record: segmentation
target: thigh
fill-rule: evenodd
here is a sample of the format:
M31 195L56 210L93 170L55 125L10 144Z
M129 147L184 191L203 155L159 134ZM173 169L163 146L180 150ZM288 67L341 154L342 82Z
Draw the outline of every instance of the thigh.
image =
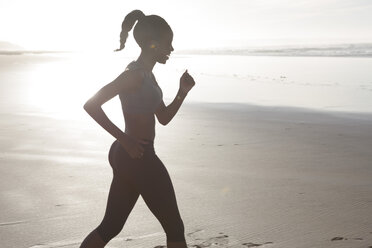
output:
M127 219L135 204L139 197L139 193L125 180L116 174L115 173L110 187L105 214L101 226L102 224L105 228L102 229L118 229L120 230L125 223ZM110 231L111 230L105 230Z
M155 155L150 159L145 161L143 173L144 175L141 181L137 182L137 187L144 201L151 211L157 218L161 223L164 227L166 220L173 220L178 221L181 219L178 207L175 193L173 185L170 177L168 172L166 168L160 159Z
M120 171L121 165L128 162L125 156L121 155L120 144L117 140L111 146L109 153L109 161L111 166L113 170L113 177L108 196L106 210L104 218L101 225L106 227L102 229L120 229L124 224L126 220L133 208L139 197L139 193L130 181L127 176Z

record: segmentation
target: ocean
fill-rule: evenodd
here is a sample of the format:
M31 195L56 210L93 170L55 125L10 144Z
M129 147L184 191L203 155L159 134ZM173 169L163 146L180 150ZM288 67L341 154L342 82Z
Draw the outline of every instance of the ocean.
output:
M285 53L284 49L278 54L250 54L244 53L240 55L230 51L209 53L194 52L189 54L183 53L173 53L165 65L156 64L153 72L163 91L164 101L167 105L172 101L179 87L179 78L186 69L194 77L196 84L187 97L186 102L246 103L255 105L297 107L327 111L372 112L372 57L368 55L370 51L365 46L364 54L354 47L350 48L347 56L334 56L335 49L331 49L333 54L324 48L322 56L316 54L310 55L308 47L301 53L297 47L297 54ZM128 56L124 51L119 53L3 53L0 57L0 112L36 113L52 115L58 118L80 118L84 102L103 86L115 79L136 56ZM117 97L104 105L104 109L116 116L121 113ZM357 52L351 57L352 49Z

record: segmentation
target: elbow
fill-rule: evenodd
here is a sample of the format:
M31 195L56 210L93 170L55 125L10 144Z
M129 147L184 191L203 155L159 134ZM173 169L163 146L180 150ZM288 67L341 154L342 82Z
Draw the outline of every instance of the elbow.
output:
M86 102L83 106L83 109L87 112L89 113L91 110L91 104L88 103L90 102Z
M169 124L172 119L173 118L168 118L164 120L163 121L163 125L165 126Z
M88 113L90 114L91 113L95 111L95 108L96 110L98 106L95 104L90 100L88 100L83 106L84 110Z
M165 126L170 122L168 122L164 120L158 120L160 121L158 122L164 126Z
M168 121L165 121L161 122L162 125L165 126L170 122Z
M159 123L164 126L166 126L169 122L170 121L167 117L166 112L162 111L159 111L155 113Z
M160 118L158 118L158 120L161 125L166 126L170 121L170 120L166 118L164 116Z

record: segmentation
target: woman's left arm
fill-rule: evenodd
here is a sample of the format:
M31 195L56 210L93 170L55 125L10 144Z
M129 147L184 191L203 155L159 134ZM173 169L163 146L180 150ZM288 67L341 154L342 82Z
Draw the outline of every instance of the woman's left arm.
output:
M157 109L155 113L159 122L163 125L167 125L173 118L178 111L188 93L195 84L195 82L191 75L186 70L180 79L180 87L175 98L174 99L168 106L165 106L164 102L162 101L158 109Z

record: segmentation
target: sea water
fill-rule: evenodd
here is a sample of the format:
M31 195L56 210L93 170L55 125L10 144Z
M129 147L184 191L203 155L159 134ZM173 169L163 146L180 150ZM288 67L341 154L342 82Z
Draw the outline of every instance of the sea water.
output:
M164 101L167 105L173 100L179 87L179 79L186 68L197 84L188 95L186 102L248 103L256 105L297 107L324 110L360 112L372 112L372 57L287 56L261 56L204 54L172 54L166 64L156 64L153 71L158 83L163 91ZM80 53L0 55L0 112L36 112L50 114L62 118L73 118L81 115L84 102L102 87L116 78L125 68L128 63L136 59L136 56L128 56L124 52L118 53L84 54ZM117 97L104 105L104 109L116 115L120 113L120 106Z

